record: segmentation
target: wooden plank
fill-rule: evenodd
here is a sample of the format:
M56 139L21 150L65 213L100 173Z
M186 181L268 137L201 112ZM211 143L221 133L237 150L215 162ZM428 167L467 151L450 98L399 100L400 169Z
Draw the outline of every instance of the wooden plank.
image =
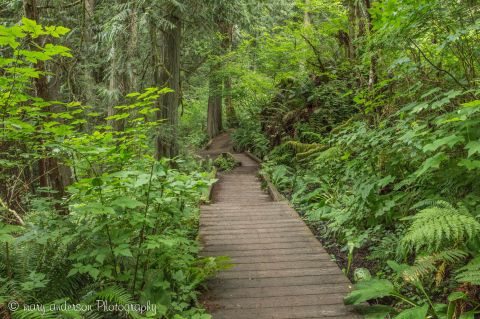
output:
M258 270L236 271L232 271L222 272L215 277L222 279L250 279L252 280L262 278L273 278L296 277L312 276L321 275L330 275L343 274L340 270L335 264L331 263L329 267L319 268L288 269L266 270Z
M249 226L253 225L258 226L266 225L289 224L295 223L296 224L302 224L301 221L290 218L287 214L283 219L255 220L251 221L247 219L248 220L206 220L200 223L201 226L209 227L224 226Z
M251 256L249 257L256 256L272 256L279 255L277 256L296 254L316 254L322 251L317 248L313 248L309 247L310 248L293 248L277 249L273 252L272 249L262 249L252 250L234 251L230 252L226 251L216 251L206 252L202 251L201 255L206 256L225 256L236 257Z
M274 243L297 242L303 242L316 243L316 239L310 236L302 236L297 233L293 233L293 236L273 237L258 236L256 237L249 237L243 236L239 238L237 237L226 237L220 238L204 237L203 240L210 246L222 245L223 244L229 245L242 244L240 245L249 244L269 244Z
M246 221L255 220L265 220L266 218L271 219L280 219L285 217L289 217L291 216L284 212L275 212L253 213L246 213L244 212L239 214L227 214L225 213L205 214L199 219L202 221L215 221L222 220L237 221L248 220Z
M253 202L245 204L239 205L241 204L231 203L226 204L224 203L210 203L206 205L201 206L201 212L206 211L205 212L222 210L227 211L251 211L256 210L260 211L271 210L280 210L284 211L292 209L283 204L279 204L278 202L273 202Z
M249 251L272 249L276 250L279 249L287 249L308 248L317 249L319 244L320 243L315 243L315 244L310 241L299 241L297 242L277 242L254 244L215 244L206 243L203 248L204 253L205 252L221 251L224 252Z
M322 285L311 285L293 286L265 287L235 288L225 289L219 288L212 291L206 292L205 297L210 300L219 299L247 298L290 296L297 296L314 295L336 293L341 293L344 295L350 292L352 288L343 285L333 284L324 284Z
M326 259L321 261L316 260L298 261L289 261L267 262L261 262L249 263L237 264L233 263L233 268L229 269L228 272L240 271L253 270L273 270L296 269L315 269L333 267L331 260Z
M242 224L236 225L238 224L222 225L211 225L213 226L204 225L203 228L206 232L219 231L225 231L232 230L230 231L241 230L254 230L279 229L276 231L282 231L282 229L287 229L287 230L291 227L299 227L307 228L302 223L296 220L290 220L292 221L275 223L274 222L257 225L253 224Z
M209 287L212 289L218 288L222 289L243 288L269 287L273 289L277 287L283 287L305 285L324 285L328 284L343 285L345 288L351 285L343 274L323 274L325 275L306 276L302 276L267 278L260 278L254 279L244 278L236 279L214 278L209 281Z
M343 316L350 319L357 318L357 317L349 313L346 307L342 305L325 305L321 307L317 306L287 306L281 307L276 307L253 309L230 309L220 310L213 313L214 319L261 319L265 318L272 319L288 319L311 318L325 318Z
M246 264L256 263L260 263L267 262L265 263L276 262L281 262L296 261L294 262L315 260L324 261L331 261L331 256L325 253L322 253L317 251L317 253L307 254L300 253L296 254L280 255L276 255L250 256L238 256L234 257L230 256L230 262L233 264L241 264L248 263Z
M322 294L303 295L264 297L266 296L258 297L238 297L235 299L222 299L221 297L215 301L215 305L223 309L252 309L276 307L293 307L304 306L327 305L340 305L343 307L343 293L324 293Z
M310 230L303 226L296 225L292 225L286 228L278 229L278 227L262 228L257 228L225 229L215 229L211 230L201 229L200 234L201 236L206 235L219 235L230 234L239 236L239 234L254 234L283 233L290 233L294 232L303 231L307 233L307 234L311 234Z

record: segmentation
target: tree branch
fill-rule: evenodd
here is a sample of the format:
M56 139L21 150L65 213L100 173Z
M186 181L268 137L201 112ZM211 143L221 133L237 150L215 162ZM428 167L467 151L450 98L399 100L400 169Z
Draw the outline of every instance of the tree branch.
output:
M419 52L428 63L434 68L438 71L442 72L446 74L452 79L453 79L455 83L461 87L466 91L469 89L459 82L459 81L455 76L448 71L439 67L432 62L420 48L413 40L409 39L410 42L416 47Z

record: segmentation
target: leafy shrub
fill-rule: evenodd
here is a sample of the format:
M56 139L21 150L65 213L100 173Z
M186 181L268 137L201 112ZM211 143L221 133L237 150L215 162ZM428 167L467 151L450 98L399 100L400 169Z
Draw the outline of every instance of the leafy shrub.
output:
M234 149L237 151L249 151L258 157L262 158L268 153L269 147L269 142L267 138L260 132L253 127L240 127L233 132L231 136L234 144Z
M2 195L14 194L1 201L2 219L0 223L0 317L11 318L6 303L16 301L20 304L68 304L95 305L97 299L124 305L134 303L155 305L157 311L142 314L132 311L120 311L116 313L97 311L49 311L45 313L25 311L14 312L13 318L109 318L121 316L136 318L148 316L203 316L204 311L197 304L197 289L205 279L222 267L222 259L198 257L199 246L196 240L198 225L199 203L212 181L210 172L204 170L188 156L172 160L154 158L151 136L154 137L160 123L148 117L156 111L155 102L170 89L147 88L142 92L130 93L131 104L116 107L118 112L107 120L125 122L124 131L113 131L109 125L95 125L85 127L90 120L101 116L88 107L76 102L45 101L39 98L29 96L31 80L40 74L29 64L50 59L58 55L70 57L68 48L47 43L32 50L24 46L32 38L42 35L57 37L69 29L58 27L42 27L32 20L24 19L23 24L8 28L0 25L0 46L16 58L0 57L0 86L0 103L4 110L1 127L2 143L2 170L0 175ZM56 162L64 166L72 180L65 189L51 185L43 186L35 190L38 181L23 173L39 164ZM14 198L15 206L4 200ZM32 169L31 174L43 175Z
M236 159L235 158L232 154L227 152L228 153L223 153L217 156L213 162L216 167L221 171L229 171L241 165L241 162Z

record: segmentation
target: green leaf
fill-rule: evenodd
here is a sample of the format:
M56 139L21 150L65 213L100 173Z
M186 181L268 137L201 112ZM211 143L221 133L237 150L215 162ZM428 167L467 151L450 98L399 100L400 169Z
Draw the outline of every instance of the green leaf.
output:
M465 313L464 313L460 315L459 319L475 319L475 314L477 314L480 312L476 311L470 311Z
M431 143L424 146L423 149L424 152L435 151L439 148L445 145L446 145L451 148L456 144L464 141L464 136L451 135L440 139L438 139Z
M77 268L73 268L68 272L67 277L70 277L78 273L79 271L79 269Z
M459 161L458 166L463 167L470 171L476 169L480 168L480 160L473 160L467 159L463 159Z
M35 63L38 61L36 60L46 61L50 59L51 59L50 55L40 51L36 51L20 50L19 53L20 55L25 57L26 60L30 62Z
M368 300L390 296L396 292L394 287L392 283L388 280L384 279L373 279L368 281L362 281L355 285L356 290L352 291L344 300L346 304L358 304Z
M33 37L31 38L35 38L41 35L45 34L45 32L43 30L41 25L38 25L36 21L23 17L22 20L23 26L23 30L29 33Z
M45 53L50 56L57 55L68 57L73 57L70 52L70 49L66 47L59 45L54 45L49 43L44 46Z
M355 311L356 311L362 315L363 315L364 319L382 319L386 318L388 314L396 313L395 309L392 307L385 305L358 305L354 306Z
M473 155L477 153L480 153L480 141L470 141L465 147L468 151L468 157L470 157Z
M98 187L103 185L103 181L100 177L97 177L93 178L91 182L92 186Z
M45 26L45 31L52 36L57 38L70 32L70 29L62 26L47 26L46 28Z
M417 176L417 177L422 175L426 172L432 168L439 168L441 163L447 159L447 158L443 152L440 152L424 161L419 169L413 174Z
M427 315L429 307L428 305L424 305L420 307L420 306L408 309L401 312L401 313L394 317L394 319L425 319Z
M464 293L465 292L456 291L452 293L448 296L448 301L450 301L450 302L462 299L465 299L469 297Z
M113 249L114 255L116 256L133 257L133 256L128 244L122 244L117 247Z
M115 206L117 206L124 209L127 208L134 209L138 207L143 207L146 205L145 204L141 202L131 198L125 197L120 197L116 199L110 203Z
M480 100L475 100L461 104L463 107L467 108L480 106Z
M138 92L133 92L128 94L127 93L126 97L135 97L140 95L140 93Z

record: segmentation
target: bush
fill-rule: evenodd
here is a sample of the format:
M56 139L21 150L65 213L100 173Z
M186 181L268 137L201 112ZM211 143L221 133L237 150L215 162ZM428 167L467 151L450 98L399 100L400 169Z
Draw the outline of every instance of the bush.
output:
M228 153L223 153L216 157L214 161L214 166L218 168L219 171L229 171L241 165L241 162L235 159L235 158L232 154L227 152Z

